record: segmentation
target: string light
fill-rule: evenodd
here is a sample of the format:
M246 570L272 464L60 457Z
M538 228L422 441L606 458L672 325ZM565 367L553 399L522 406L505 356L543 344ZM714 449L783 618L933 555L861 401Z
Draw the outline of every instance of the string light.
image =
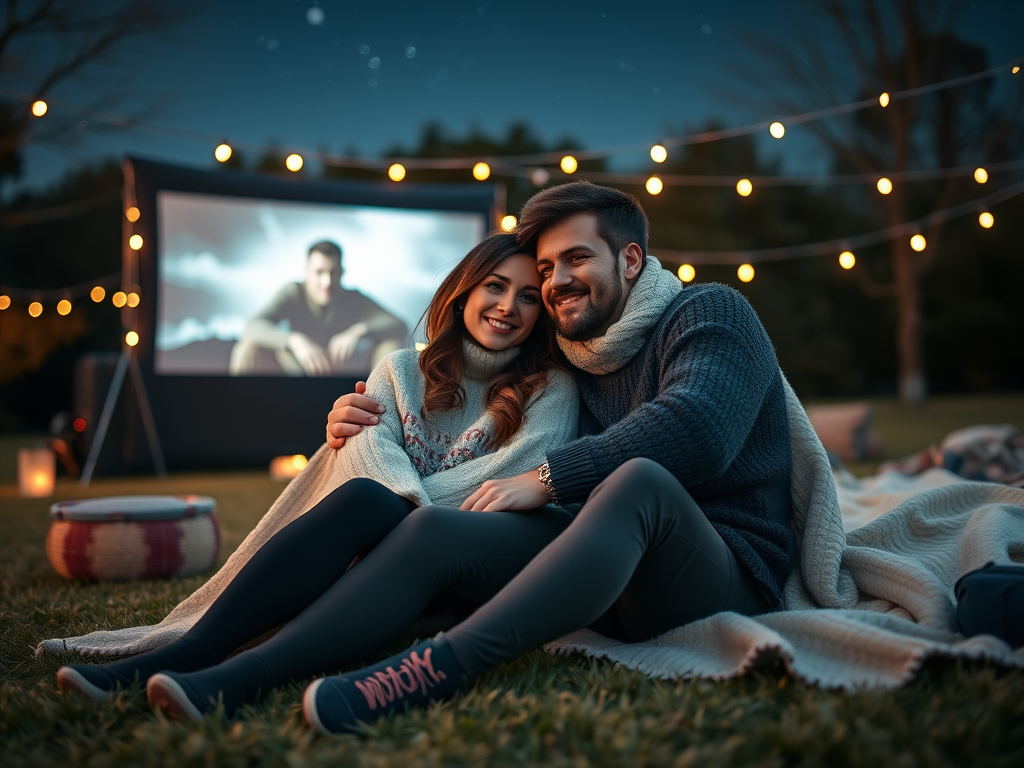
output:
M653 161L659 163L663 163L667 159L668 153L666 148L663 145L657 144L650 149L650 156Z
M112 297L112 302L115 307L120 308L124 307L127 302L127 297L125 293L121 291L115 292Z
M228 161L231 157L233 152L231 147L225 143L221 143L215 148L214 155L216 160L221 163Z
M695 277L695 268L689 264L682 264L677 271L677 275L682 282L687 283L691 282Z
M31 112L36 117L41 117L45 115L48 110L48 106L46 102L42 100L35 100L31 106Z
M141 235L135 234L130 237L128 242L131 249L137 251L141 249L143 245L143 239Z
M529 173L529 179L535 186L540 187L544 186L550 179L550 172L543 168L534 168Z
M85 420L80 417L73 420L72 426L75 431L80 433L85 431L87 425Z
M646 182L645 187L648 193L652 195L657 195L662 192L664 185L660 178L656 176L651 176Z
M484 181L490 176L491 172L490 166L485 162L480 161L473 165L472 174L477 181Z
M1010 72L1015 75L1019 73L1020 71L1020 66L1015 65Z
M102 302L106 294L105 289L101 286L96 286L91 289L89 296L96 303Z
M980 214L978 219L980 225L984 228L988 229L994 226L994 217L992 213L985 211Z
M71 302L66 299L62 299L62 300L58 302L56 309L59 315L64 316L68 315L71 312L72 306Z
M876 183L876 187L879 192L884 195L887 195L891 193L893 189L892 181L886 177L880 177Z
M847 270L852 269L856 262L856 259L853 253L849 251L844 251L839 256L839 263L842 268Z
M888 106L890 102L890 95L888 92L884 92L879 95L878 101L882 108L884 108Z
M513 230L517 224L517 220L516 216L510 214L502 217L500 224L501 229L506 232L509 232Z
M771 136L777 139L783 138L785 134L785 127L780 121L774 121L769 127L769 131Z
M751 282L754 277L755 273L754 267L750 263L746 263L739 266L737 273L738 278L745 283Z
M575 157L567 155L562 157L560 163L560 167L563 172L567 174L575 173L578 168L578 163Z
M0 296L0 310L5 310L9 308L11 304L11 298L5 294Z
M748 196L752 193L753 185L749 179L741 179L736 184L736 190L738 194L744 197Z
M43 305L37 301L33 301L28 308L28 312L31 317L35 318L39 317L42 313L43 309Z
M126 302L128 307L132 308L136 307L140 303L140 299L139 294L134 292L127 293Z
M923 235L917 234L911 237L910 242L911 248L915 251L920 252L925 250L927 244L926 239Z
M388 170L388 175L391 180L395 182L403 181L406 175L406 169L401 163L393 163Z
M302 156L296 153L289 154L285 161L285 165L288 170L292 172L298 172L303 166L304 162Z
M132 206L126 209L125 214L127 220L133 223L138 221L141 214L139 208Z
M139 335L136 331L132 330L128 331L125 337L125 343L130 347L136 346L139 342Z
M988 181L989 175L986 169L982 167L979 167L975 169L973 176L976 182L980 184L984 184Z

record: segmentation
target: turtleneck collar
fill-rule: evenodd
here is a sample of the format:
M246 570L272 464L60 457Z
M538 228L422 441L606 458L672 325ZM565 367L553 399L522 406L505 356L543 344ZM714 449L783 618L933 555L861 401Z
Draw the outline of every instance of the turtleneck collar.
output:
M518 345L504 350L494 351L483 347L469 338L463 338L464 377L472 379L488 380L504 368L519 355L521 350Z

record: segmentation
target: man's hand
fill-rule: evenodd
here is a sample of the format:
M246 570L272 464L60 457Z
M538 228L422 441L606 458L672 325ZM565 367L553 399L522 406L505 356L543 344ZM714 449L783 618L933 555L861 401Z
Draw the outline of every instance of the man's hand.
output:
M540 481L536 470L531 470L511 478L485 481L478 490L461 505L460 509L474 511L506 511L535 509L551 502L550 494Z
M324 351L319 345L306 335L299 332L292 332L288 334L287 348L295 357L297 361L308 376L322 376L329 375L331 371L330 364Z
M368 329L365 323L359 322L345 330L334 335L328 343L327 356L331 364L337 368L344 366L350 359L354 353L359 341L366 336Z
M329 448L338 449L344 446L346 438L360 433L365 426L371 426L379 422L379 416L386 408L365 394L366 388L365 382L360 381L356 383L355 392L344 395L337 399L328 417L327 430L327 444Z

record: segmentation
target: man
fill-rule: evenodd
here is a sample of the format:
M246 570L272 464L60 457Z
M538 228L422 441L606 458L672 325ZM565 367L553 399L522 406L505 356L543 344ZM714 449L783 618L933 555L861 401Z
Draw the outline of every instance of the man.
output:
M343 273L341 248L332 241L320 241L308 249L303 283L289 283L279 291L268 306L248 322L241 338L232 350L229 368L231 375L272 374L319 376L335 374L360 374L369 371L381 357L407 344L408 331L404 323L359 291L341 288L340 281Z
M424 519L453 520L430 553L450 572L468 568L476 594L493 590L472 616L415 652L446 660L447 679L469 679L494 665L586 625L626 642L646 640L724 609L750 615L778 609L793 555L789 484L791 457L783 380L770 341L751 307L738 292L718 284L685 287L646 253L649 226L638 201L624 193L579 181L539 192L523 207L517 232L524 247L535 247L542 282L542 298L581 389L580 438L551 452L536 472L485 482L461 509L500 514L458 518L439 507L418 510L419 546L432 531ZM328 420L328 445L340 448L346 438L373 424L380 406L362 394L341 396ZM370 716L349 682L327 684L309 700L311 711L334 722L327 730L345 729L347 721L329 702L342 696L363 720ZM560 526L527 512L554 503L569 510ZM441 573L457 590L470 580ZM353 682L375 672L376 667L349 675ZM438 696L406 696L411 705ZM377 666L401 666L396 656ZM540 532L541 522L557 530L554 534ZM519 556L526 564L502 565ZM430 571L432 559L417 566ZM401 561L403 551L388 554Z

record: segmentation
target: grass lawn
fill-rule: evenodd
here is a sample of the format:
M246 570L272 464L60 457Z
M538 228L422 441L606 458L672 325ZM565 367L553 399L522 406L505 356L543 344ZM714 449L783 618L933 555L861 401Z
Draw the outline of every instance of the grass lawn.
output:
M355 765L364 766L469 765L649 765L653 766L800 765L872 766L1024 765L1024 673L977 663L928 662L913 682L898 690L825 691L799 684L779 669L767 669L730 682L658 681L604 662L533 652L478 679L467 693L428 711L401 715L369 729L367 737L320 738L304 725L300 709L301 684L282 689L230 721L214 716L197 725L172 722L151 714L140 691L127 691L100 706L58 693L55 670L79 656L34 658L32 651L40 639L80 634L96 629L155 623L206 578L83 585L63 580L48 565L44 549L50 500L21 499L10 485L0 487L0 763L4 766L80 765L255 766ZM163 483L149 478L99 479L86 492L66 479L58 484L56 499L134 493L197 493L215 496L224 540L220 562L235 548L283 487L260 472L178 475ZM956 427L974 423L1012 422L1024 427L1024 395L933 400L926 409L908 412L891 403L877 402L876 424L891 458L918 450Z

